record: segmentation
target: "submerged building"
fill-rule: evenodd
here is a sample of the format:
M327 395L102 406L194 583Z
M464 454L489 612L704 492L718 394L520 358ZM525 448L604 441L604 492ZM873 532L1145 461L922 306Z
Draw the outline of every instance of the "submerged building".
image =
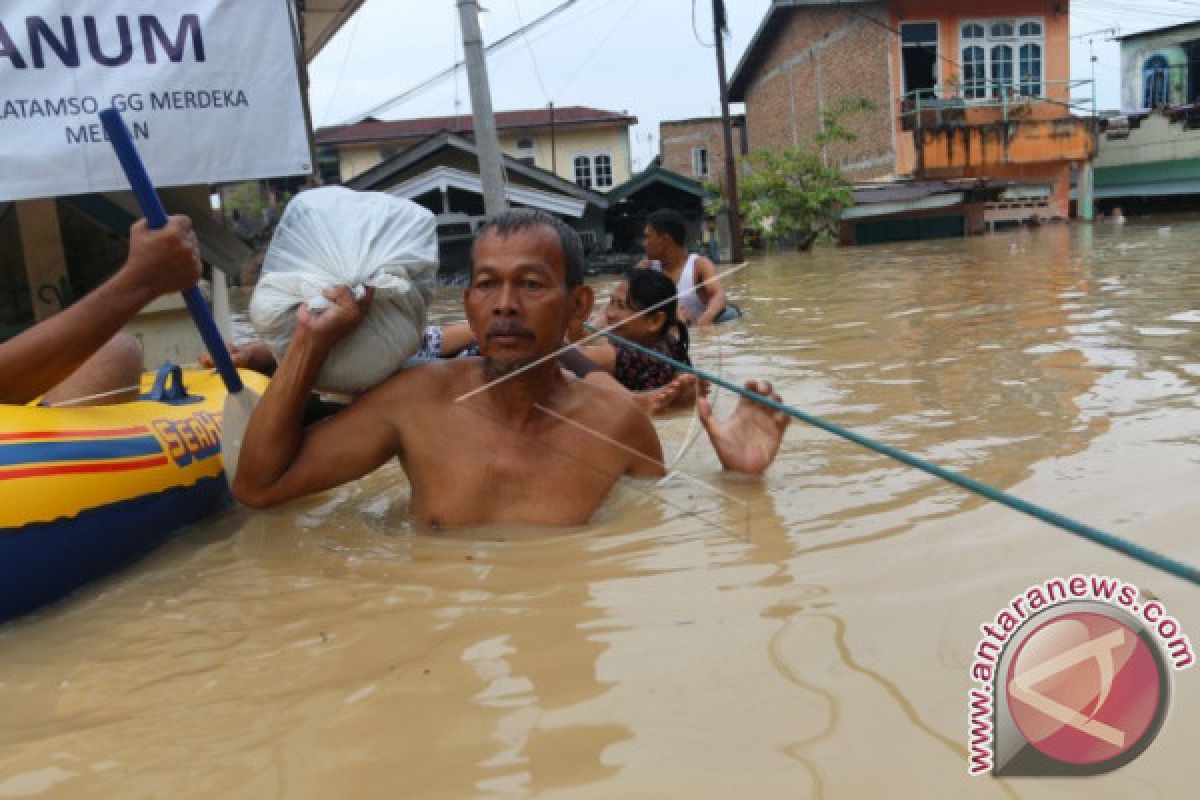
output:
M872 109L846 118L844 124L858 135L854 141L824 145L819 154L853 181L934 181L938 191L889 192L874 214L868 203L857 210L842 238L862 242L978 232L996 223L1069 217L1072 174L1088 175L1095 148L1091 117L1075 116L1074 109L1090 111L1091 86L1069 76L1069 4L1058 0L980 0L951 4L935 0L774 0L730 81L731 99L745 103L746 130L751 150L811 146L825 112L846 100L866 99ZM929 198L945 194L948 181L964 202Z
M1096 162L1096 198L1103 205L1132 205L1152 208L1195 207L1200 192L1200 84L1200 20L1117 37L1121 50L1121 112L1104 114Z

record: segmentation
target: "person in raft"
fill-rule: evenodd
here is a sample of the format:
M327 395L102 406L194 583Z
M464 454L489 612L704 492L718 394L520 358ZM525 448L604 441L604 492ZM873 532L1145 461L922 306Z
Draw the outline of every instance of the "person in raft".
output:
M583 250L577 234L560 221L537 211L515 210L489 218L481 228L472 249L472 274L464 295L465 315L480 344L481 356L442 360L402 371L359 397L348 408L306 429L301 426L302 407L329 350L360 323L372 292L358 302L344 285L324 292L333 305L318 315L299 307L295 335L247 428L233 490L240 502L253 507L268 507L362 477L392 458L398 458L412 485L412 511L418 522L435 528L500 523L567 525L587 523L621 476L658 477L664 474L661 445L649 417L632 402L618 403L564 373L551 355L561 348L567 329L586 320L594 297L583 281ZM788 421L786 416L744 399L729 418L719 421L702 401L701 418L725 469L761 474L775 457ZM749 389L774 397L769 383L750 381Z
M706 257L689 252L686 246L686 222L681 214L672 210L657 210L648 215L644 231L646 257L636 265L640 268L648 268L663 272L677 285L680 305L679 316L689 325L704 326L736 319L742 314L734 305L729 306L714 263Z
M200 250L189 219L182 215L170 217L167 227L151 231L143 219L131 226L128 254L125 263L111 278L77 302L0 345L0 404L26 404L42 396L43 405L86 402L89 406L135 400L143 366L141 346L133 336L119 332L145 305L160 296L181 291L195 285L201 274Z

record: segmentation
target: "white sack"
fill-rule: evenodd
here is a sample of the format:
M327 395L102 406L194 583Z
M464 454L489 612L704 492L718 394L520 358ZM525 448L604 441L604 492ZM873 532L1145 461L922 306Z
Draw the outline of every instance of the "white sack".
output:
M343 283L353 288L375 287L374 299L365 321L331 351L317 380L317 387L338 392L357 392L378 384L399 369L419 348L435 283L438 264L436 225L433 213L403 198L375 192L360 192L338 187L324 187L299 193L288 205L272 239L250 305L251 324L277 357L282 358L294 331L296 310L303 301L318 308L326 304L321 291Z

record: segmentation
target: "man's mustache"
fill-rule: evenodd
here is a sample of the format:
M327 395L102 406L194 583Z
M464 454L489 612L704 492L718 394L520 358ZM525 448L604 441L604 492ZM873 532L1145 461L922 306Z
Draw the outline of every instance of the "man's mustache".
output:
M518 324L513 322L505 323L498 322L490 325L485 334L485 338L489 339L497 335L518 336L526 338L534 338L533 331Z

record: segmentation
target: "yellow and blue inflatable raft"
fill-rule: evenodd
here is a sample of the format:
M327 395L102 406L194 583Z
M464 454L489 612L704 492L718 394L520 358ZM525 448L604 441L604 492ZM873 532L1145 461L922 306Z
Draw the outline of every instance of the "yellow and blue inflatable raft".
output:
M15 617L59 598L151 549L179 528L201 520L231 502L220 453L221 414L226 392L217 373L165 365L157 374L144 375L142 395L137 402L93 407L0 406L0 621ZM260 393L266 388L266 377L243 370L245 385Z

